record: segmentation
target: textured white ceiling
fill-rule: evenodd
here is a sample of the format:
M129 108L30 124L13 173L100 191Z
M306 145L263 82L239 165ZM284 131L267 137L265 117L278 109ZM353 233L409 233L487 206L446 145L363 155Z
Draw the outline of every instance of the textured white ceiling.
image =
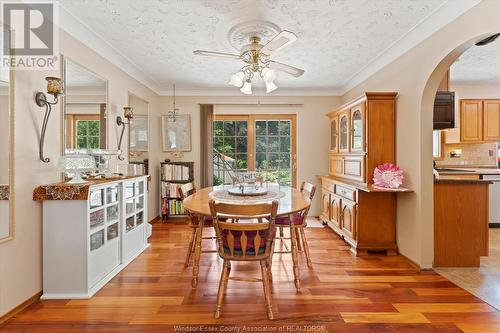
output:
M498 38L493 42L483 46L474 46L462 54L450 68L450 80L455 84L470 84L474 85L483 84L500 84L500 38Z
M275 60L305 69L305 74L297 79L281 73L276 81L281 88L330 88L334 90L345 85L349 80L446 2L445 0L183 0L60 0L61 5L133 63L161 89L170 89L173 82L180 89L236 89L227 85L229 76L240 68L243 64L235 60L193 56L192 51L196 49L204 49L236 53L226 37L233 26L247 21L263 20L276 24L279 28L295 32L299 37L298 41L274 57Z

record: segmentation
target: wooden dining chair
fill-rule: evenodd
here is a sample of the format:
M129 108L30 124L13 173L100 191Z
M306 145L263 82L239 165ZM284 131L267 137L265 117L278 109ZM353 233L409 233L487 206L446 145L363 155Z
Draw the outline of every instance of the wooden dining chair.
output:
M212 200L209 203L218 242L218 253L224 262L217 297L217 303L214 317L219 318L223 299L227 286L228 280L248 281L253 282L262 282L263 286L268 318L273 319L271 299L271 286L270 259L273 251L275 236L275 222L278 206L278 202L241 205L222 203L217 203ZM260 262L262 279L242 277L230 277L231 265L231 261L256 261ZM257 223L253 222L227 222L227 219L234 221L239 220L239 221L253 219L265 219L266 222Z
M308 267L312 269L312 262L310 256L308 245L304 229L307 225L306 218L311 205L302 210L291 215L279 216L276 219L276 225L280 232L278 239L284 242L286 239L290 239L293 245L294 241L297 245L296 248L299 252L303 248L306 258ZM302 182L300 189L300 191L312 201L316 191L316 187L312 184L307 182ZM283 228L288 226L290 229L290 237L284 237ZM287 251L282 251L279 253L289 253L294 251L293 246L291 250L286 246ZM293 236L296 239L292 239Z
M216 237L211 236L203 237L203 229L213 227L213 220L211 216L201 216L194 214L188 210L186 210L190 226L192 230L188 249L185 260L184 267L187 268L194 254L193 274L192 287L196 288L198 280L199 264L201 253L213 253L217 250L202 250L202 239L208 239L215 240ZM183 200L197 191L193 182L189 182L178 187L177 191L179 197Z

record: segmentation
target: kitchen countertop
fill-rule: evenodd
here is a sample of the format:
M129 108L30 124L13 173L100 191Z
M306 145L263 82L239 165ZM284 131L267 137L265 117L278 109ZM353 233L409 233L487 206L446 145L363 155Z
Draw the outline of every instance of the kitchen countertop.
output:
M434 183L443 184L451 184L455 183L460 184L484 184L482 183L489 184L493 184L493 181L489 180L477 179L463 179L457 178L455 179L449 178L445 179L434 179Z
M439 174L463 174L490 175L488 174L496 175L500 175L500 169L494 168L493 167L489 168L464 168L466 167L460 168L454 168L449 167L445 168L436 168Z

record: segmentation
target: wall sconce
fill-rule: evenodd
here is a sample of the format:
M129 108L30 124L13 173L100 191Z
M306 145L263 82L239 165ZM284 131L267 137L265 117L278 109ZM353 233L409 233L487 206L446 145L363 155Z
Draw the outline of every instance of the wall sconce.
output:
M54 77L46 77L47 85L47 93L54 96L54 102L49 102L45 93L41 92L37 92L35 96L35 103L40 107L45 106L45 114L43 120L40 139L39 146L39 156L40 160L46 163L50 162L50 158L44 157L44 153L43 153L45 134L47 126L51 111L52 105L58 104L58 96L63 94L63 82L60 78Z
M125 125L130 125L131 120L133 117L133 108L131 107L124 107L124 117L129 121L125 122L124 122L121 116L117 116L116 122L118 126L123 126L119 140L118 147L118 159L122 161L125 159L121 155L121 146L124 133L125 129Z

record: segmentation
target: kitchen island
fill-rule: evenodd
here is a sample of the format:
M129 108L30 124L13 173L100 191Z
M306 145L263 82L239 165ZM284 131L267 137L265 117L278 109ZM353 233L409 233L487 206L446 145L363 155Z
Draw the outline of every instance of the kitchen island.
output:
M451 178L435 180L434 189L434 267L480 267L480 256L488 256L488 228L489 206L489 187L492 181L478 179Z

